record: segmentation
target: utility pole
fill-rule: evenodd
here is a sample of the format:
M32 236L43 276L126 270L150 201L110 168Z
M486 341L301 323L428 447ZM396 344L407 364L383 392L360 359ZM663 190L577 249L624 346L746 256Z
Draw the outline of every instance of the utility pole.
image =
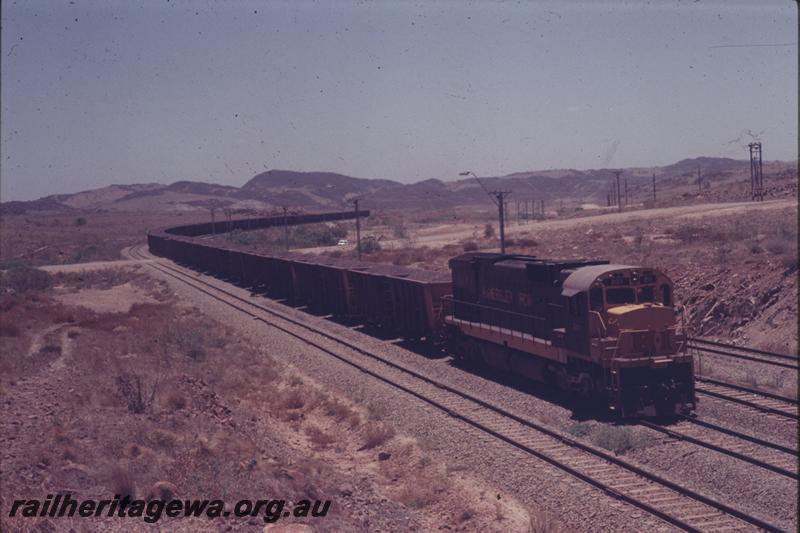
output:
M540 200L540 213L543 220L545 217L544 200Z
M698 185L698 191L701 192L702 192L702 188L701 171L700 166L697 167Z
M212 222L212 235L215 235L215 215L216 207L210 207L211 218Z
M356 223L357 252L359 261L360 261L362 257L362 253L360 233L360 222L359 199L354 199L353 202L355 207Z
M763 201L764 196L763 185L762 162L762 146L761 142L755 142L748 145L750 152L751 187L751 199L756 200Z
M288 209L286 206L283 206L284 224L284 235L285 247L288 252L289 248L289 238L288 221L288 217L287 213Z
M491 193L496 197L499 210L501 254L505 254L505 208L507 200L507 196L511 194L511 191L492 191Z
M628 180L626 176L625 181L625 206L628 206L629 203L628 198Z
M232 221L232 211L234 211L230 208L225 208L224 211L225 214L227 219L228 233L229 240L232 240L232 228L233 230Z
M653 173L652 176L652 184L653 202L655 208L656 200L656 188L655 173Z
M618 209L619 212L623 211L622 210L621 202L620 189L620 177L621 171L617 171L615 172L616 176L616 197Z
M472 175L484 191L489 195L493 197L493 200L498 207L499 211L500 232L501 248L501 253L505 255L505 230L507 198L511 193L511 191L503 190L499 190L489 191L477 176L471 171L459 172L459 176L467 176Z

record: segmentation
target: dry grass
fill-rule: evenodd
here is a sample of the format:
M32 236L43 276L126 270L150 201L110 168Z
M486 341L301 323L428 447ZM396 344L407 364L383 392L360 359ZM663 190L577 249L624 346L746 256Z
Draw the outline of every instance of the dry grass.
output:
M305 427L304 431L314 445L319 448L327 448L338 440L335 437L325 432L318 427L313 425L310 425Z
M306 404L307 399L306 396L306 391L296 388L295 388L284 391L281 395L277 404L280 409L285 411L302 409Z
M437 472L419 472L415 475L410 477L406 482L397 497L398 501L409 507L416 509L420 509L435 504L450 487L448 480L444 478Z
M328 416L339 422L348 418L354 414L354 410L342 402L335 399L328 398L324 403L325 413Z
M136 485L130 469L119 466L115 466L112 471L110 477L110 488L113 495L119 495L121 499L127 496L134 500L136 493Z
M381 423L370 421L364 426L364 443L361 449L372 449L385 443L394 436L394 431L389 427Z
M258 494L280 494L288 499L325 498L342 486L371 485L381 494L387 486L404 488L402 499L410 508L427 509L432 501L440 507L423 511L443 516L444 502L460 499L442 479L447 476L423 472L438 461L415 464L416 451L407 452L386 420L391 416L382 408L360 406L324 391L296 370L280 362L193 311L167 304L134 306L128 314L74 315L78 324L58 331L81 331L71 339L70 387L76 388L67 406L56 408L63 425L44 454L40 447L25 464L42 464L57 483L84 491L88 485L83 480L91 469L75 461L96 461L107 475L87 482L103 484L116 493L141 496L161 482L198 494L208 493L232 501ZM478 502L467 499L462 524L477 525L487 516ZM40 316L35 328L52 325L55 310L35 310ZM338 523L345 511L325 524L335 530L353 530L353 522ZM204 357L194 359L185 355L189 349L200 344L198 331L202 331ZM29 302L18 301L6 304L10 312L29 312ZM311 448L296 445L298 433L305 437ZM3 336L1 342L18 342L19 338ZM61 315L75 312L71 309L59 309ZM104 416L92 415L101 407ZM454 524L460 515L450 514ZM217 338L219 349L209 341ZM22 338L27 333L21 321Z
M558 520L546 513L536 513L531 514L527 533L564 533L568 531Z
M15 324L6 322L0 322L0 336L9 337L16 337L20 335L20 330Z
M68 285L72 290L91 289L95 289L106 290L143 277L143 274L137 273L135 269L131 268L103 268L97 269L84 270L77 272L58 272L52 275L55 284L62 285Z
M166 402L168 408L173 411L185 409L187 402L185 396L181 392L177 391L171 391L167 397Z

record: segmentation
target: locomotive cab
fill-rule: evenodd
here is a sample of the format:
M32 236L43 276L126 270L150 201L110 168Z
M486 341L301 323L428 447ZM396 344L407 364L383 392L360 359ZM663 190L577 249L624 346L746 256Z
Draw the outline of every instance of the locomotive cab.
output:
M564 345L578 351L599 364L603 371L592 377L592 385L604 387L611 396L610 407L621 410L623 414L650 415L670 414L694 408L693 364L691 356L686 351L685 337L677 327L671 279L656 269L619 265L600 265L578 269L567 276L563 283L562 295L567 301L567 324L565 328Z
M574 349L591 356L603 358L612 347L614 357L642 357L673 353L685 349L684 337L677 330L672 297L672 281L658 270L621 265L598 265L581 268L570 273L564 280L562 294L566 301L565 305L568 325L564 330L575 333L569 336L582 341L578 343L566 341Z

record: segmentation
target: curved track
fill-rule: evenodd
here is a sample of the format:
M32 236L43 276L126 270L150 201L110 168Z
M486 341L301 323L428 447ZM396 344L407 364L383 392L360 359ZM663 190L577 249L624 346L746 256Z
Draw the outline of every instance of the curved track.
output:
M399 365L383 357L283 313L240 296L158 260L148 262L149 267L186 284L214 299L298 339L333 357L454 417L473 427L558 468L611 495L686 531L737 530L753 530L782 531L777 526L644 469L614 455L587 445L545 427L531 420L446 384ZM337 349L330 349L313 338L336 342ZM147 259L137 246L129 252L135 257Z

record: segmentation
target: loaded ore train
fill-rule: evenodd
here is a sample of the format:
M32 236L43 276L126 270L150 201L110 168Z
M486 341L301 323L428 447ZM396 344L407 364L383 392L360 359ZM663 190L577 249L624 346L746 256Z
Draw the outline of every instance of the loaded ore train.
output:
M563 389L602 405L622 417L671 415L695 409L693 357L687 352L685 336L677 330L672 281L655 268L610 264L606 261L558 261L529 256L472 252L450 259L450 274L405 267L295 253L259 253L234 244L211 243L201 237L216 230L207 224L167 229L147 235L150 252L295 305L303 305L312 312L350 318L381 330L386 336L428 341L442 347L455 357L498 368ZM248 229L349 219L354 213L327 213L231 221L228 228Z

